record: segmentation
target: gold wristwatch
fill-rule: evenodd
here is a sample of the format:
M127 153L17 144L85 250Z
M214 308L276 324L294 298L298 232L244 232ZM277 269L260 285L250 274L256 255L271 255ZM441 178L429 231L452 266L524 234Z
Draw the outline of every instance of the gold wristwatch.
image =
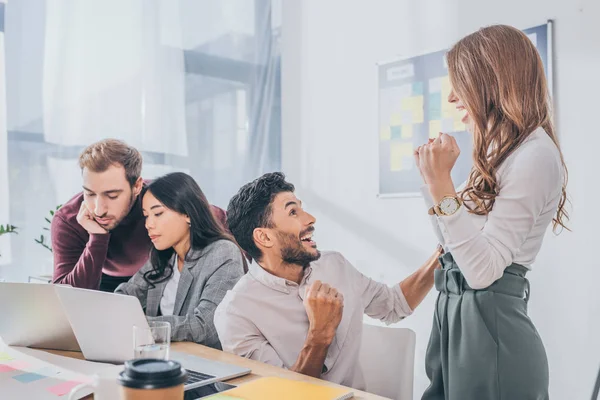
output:
M428 210L428 215L449 216L455 214L459 210L463 203L461 199L457 196L444 196L441 200L437 205L435 205Z

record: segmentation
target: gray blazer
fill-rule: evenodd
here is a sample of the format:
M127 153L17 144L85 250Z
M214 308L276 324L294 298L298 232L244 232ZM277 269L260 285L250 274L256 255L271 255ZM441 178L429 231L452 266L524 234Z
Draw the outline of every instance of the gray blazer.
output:
M157 284L153 288L143 277L144 273L153 269L149 260L129 281L118 286L114 293L130 295L137 297L149 321L168 321L171 325L171 341L191 341L215 348L222 349L213 321L215 310L226 294L244 274L242 256L239 248L229 240L219 240L200 250L190 250L188 257L197 261L186 261L182 269L175 300L173 315L169 316L159 316L159 307L163 292L168 280Z

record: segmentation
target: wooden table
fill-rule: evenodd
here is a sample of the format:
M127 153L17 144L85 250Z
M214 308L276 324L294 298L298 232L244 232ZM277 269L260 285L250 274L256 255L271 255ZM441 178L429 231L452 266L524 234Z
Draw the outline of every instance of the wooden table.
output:
M237 378L225 381L234 385L238 385L266 376L274 376L306 382L330 386L340 387L340 386L329 382L304 375L249 359L244 358L228 353L194 343L188 342L171 343L171 349L175 351L186 353L208 359L221 362L232 364L251 369L251 373L242 377ZM355 393L354 399L375 400L380 400L385 398L369 393L359 391L354 389L350 389ZM82 353L78 352L71 352L47 350L48 352L63 356L80 359L84 359Z

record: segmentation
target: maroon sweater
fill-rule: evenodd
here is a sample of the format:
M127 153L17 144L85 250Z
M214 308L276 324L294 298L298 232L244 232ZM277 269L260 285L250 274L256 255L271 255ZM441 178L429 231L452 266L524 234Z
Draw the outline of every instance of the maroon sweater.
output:
M77 222L76 218L83 201L83 193L80 193L63 205L55 214L51 224L51 233L54 264L53 283L68 284L74 287L93 289L99 289L102 274L119 277L126 277L134 275L145 263L149 257L149 251L152 245L147 232L141 206L141 194L137 199L130 212L117 227L107 234L90 234ZM217 207L211 205L214 216L227 228L225 211Z

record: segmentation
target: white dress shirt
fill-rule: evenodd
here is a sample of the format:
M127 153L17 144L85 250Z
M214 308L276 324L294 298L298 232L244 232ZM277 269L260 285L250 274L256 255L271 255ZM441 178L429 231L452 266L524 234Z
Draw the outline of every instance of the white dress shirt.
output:
M255 263L250 264L248 272L225 297L215 312L214 322L224 351L272 365L289 369L295 364L306 339L309 323L303 300L307 289L314 281L319 280L337 289L344 297L343 315L334 339L328 349L324 364L325 371L320 378L364 391L365 385L363 375L358 362L364 314L388 323L396 322L413 313L398 284L391 287L373 280L361 274L338 252L323 252L320 259L309 265L300 284L272 275Z
M546 231L556 213L561 196L564 173L558 149L552 140L542 128L538 128L506 160L498 170L497 175L499 192L492 210L487 216L479 216L468 212L464 205L452 216L432 216L433 225L441 244L451 253L469 285L474 289L486 288L501 277L506 267L514 262L530 269L540 249ZM422 193L429 208L434 205L427 186L423 186Z

